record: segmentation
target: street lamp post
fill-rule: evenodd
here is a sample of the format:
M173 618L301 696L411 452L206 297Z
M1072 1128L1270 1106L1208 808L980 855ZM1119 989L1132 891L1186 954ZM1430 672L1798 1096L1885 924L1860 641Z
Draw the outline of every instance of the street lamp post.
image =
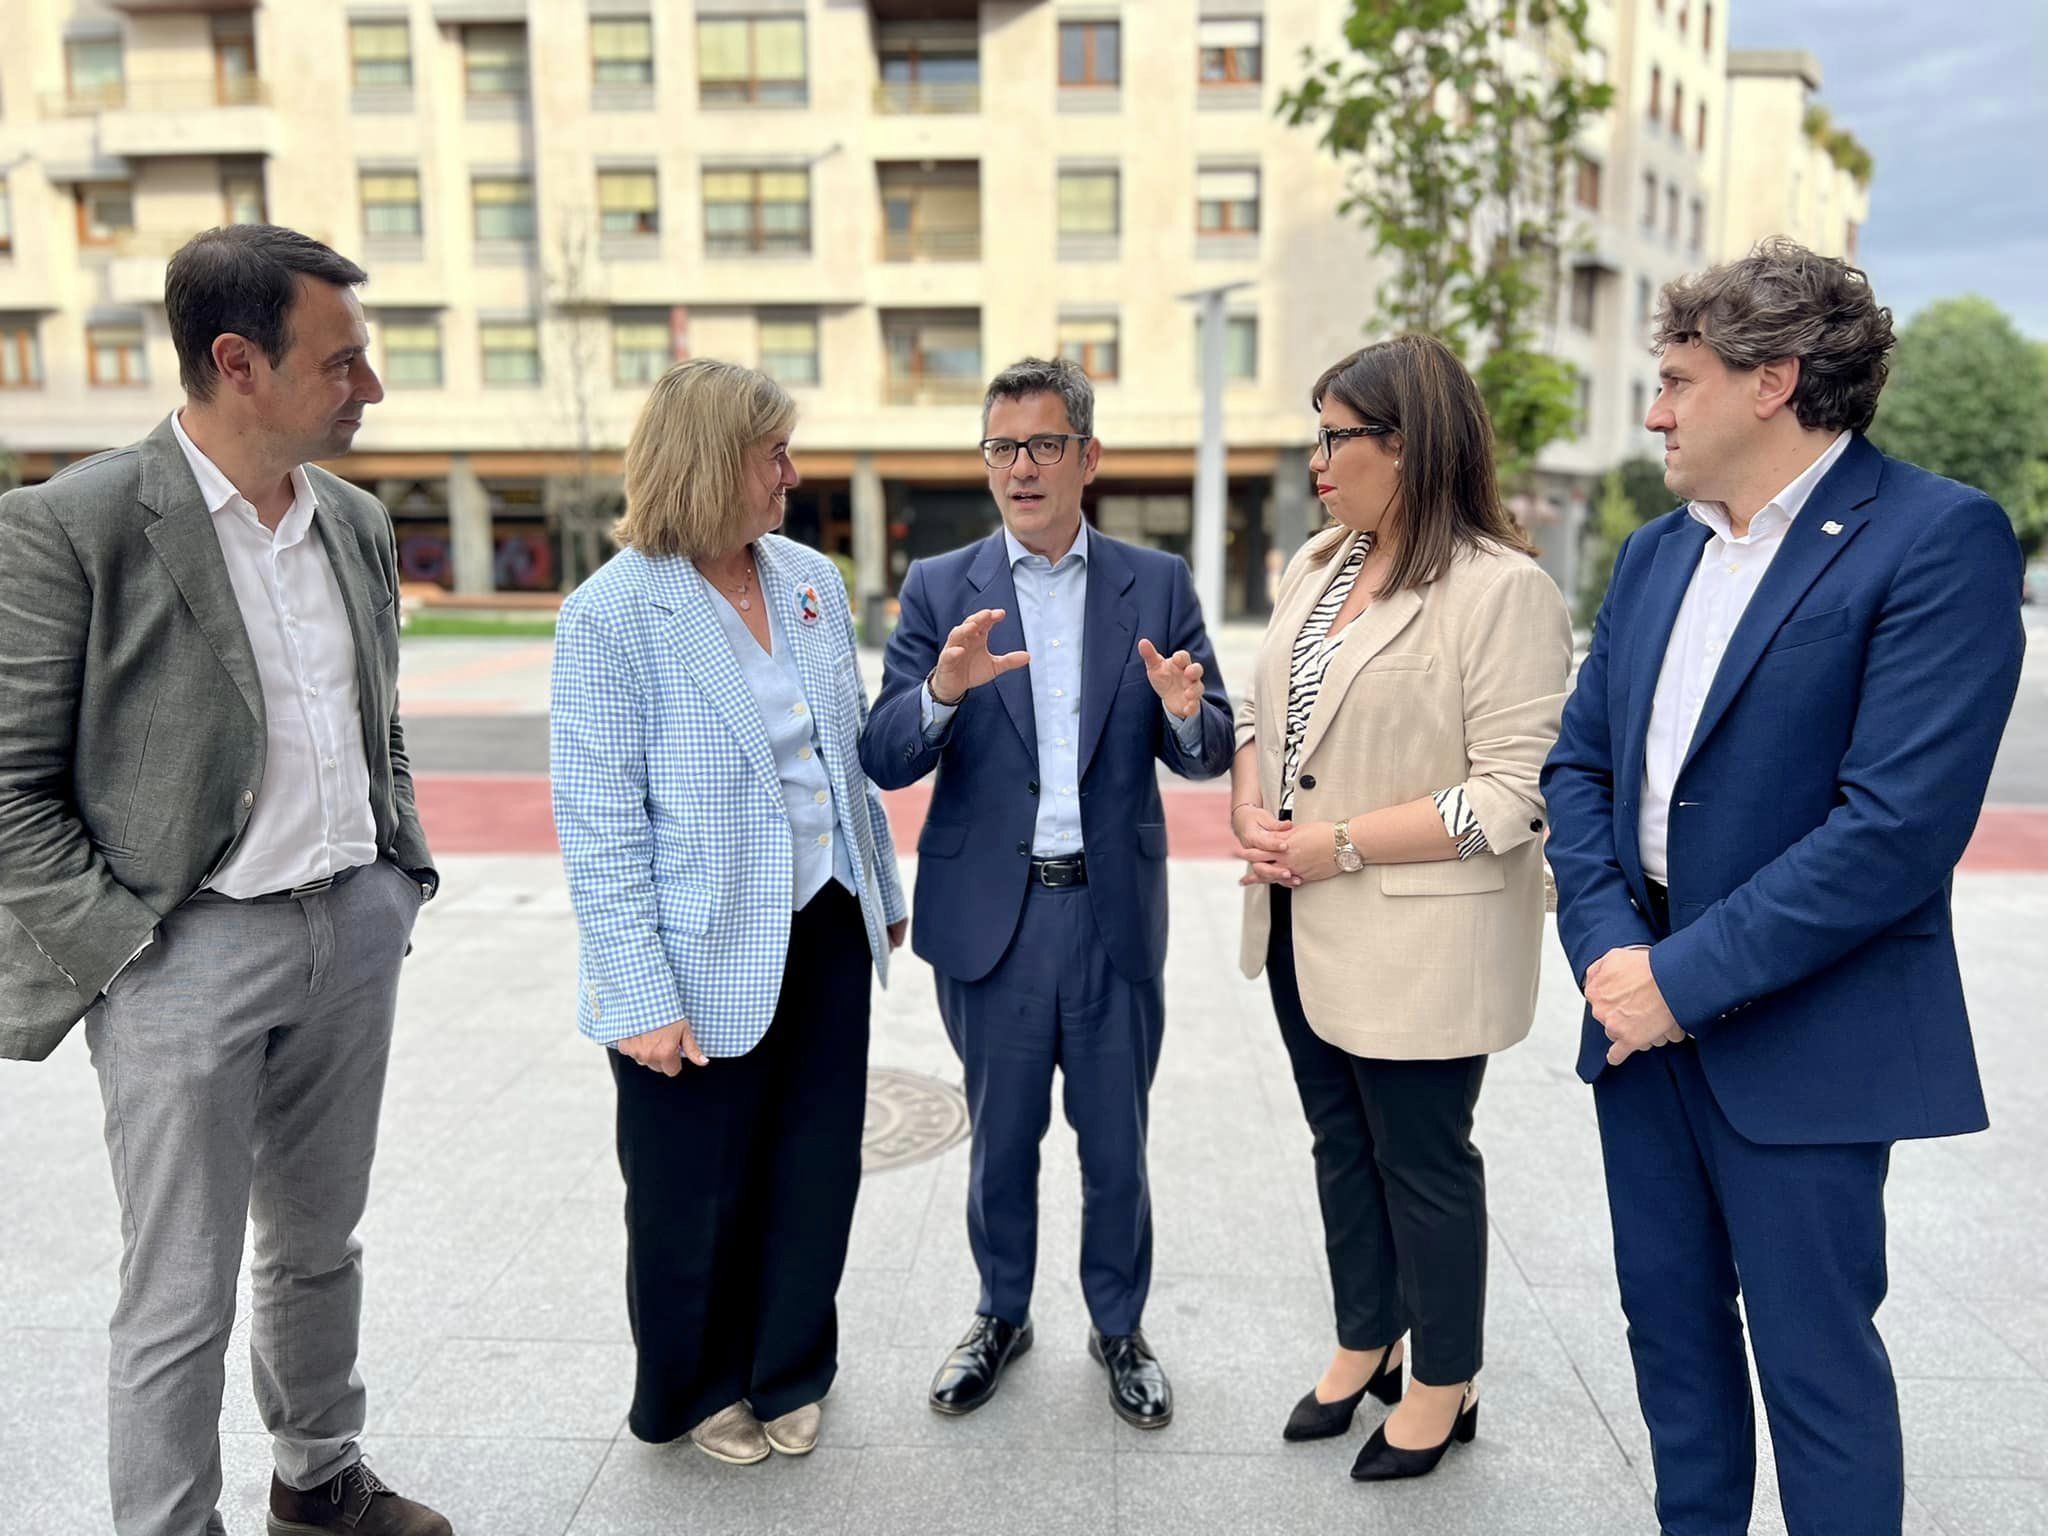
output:
M1237 281L1179 295L1198 306L1202 400L1201 431L1198 446L1191 542L1191 564L1197 594L1206 623L1220 622L1223 611L1225 555L1226 453L1224 430L1225 350L1225 298L1235 290L1251 286L1248 281Z

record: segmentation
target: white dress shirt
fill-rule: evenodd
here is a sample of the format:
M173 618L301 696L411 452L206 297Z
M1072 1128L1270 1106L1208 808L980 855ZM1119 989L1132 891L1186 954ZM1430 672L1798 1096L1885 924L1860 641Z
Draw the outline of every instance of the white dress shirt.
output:
M368 764L363 742L354 635L322 541L312 528L316 499L303 467L291 471L294 502L274 533L264 527L252 505L191 440L174 412L173 428L210 513L256 661L266 717L266 760L262 786L240 839L204 887L230 897L248 898L316 881L377 859Z
M1638 832L1643 872L1649 880L1668 885L1668 824L1676 781L1688 754L1702 709L1730 640L1792 524L1818 484L1847 449L1852 435L1843 431L1810 467L1754 515L1744 536L1735 537L1725 505L1692 501L1688 514L1712 532L1685 595L1664 654L1648 727Z

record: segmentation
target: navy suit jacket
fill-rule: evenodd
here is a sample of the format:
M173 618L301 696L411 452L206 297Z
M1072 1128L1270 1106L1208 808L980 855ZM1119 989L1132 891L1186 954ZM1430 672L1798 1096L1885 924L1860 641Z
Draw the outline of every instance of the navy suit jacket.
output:
M1958 1134L1987 1126L1953 938L1948 885L1976 822L2022 667L2021 554L2006 515L1984 494L1883 455L1858 435L1796 517L1721 660L1676 785L1669 827L1671 933L1659 942L1649 923L1637 833L1647 731L1658 675L1678 611L1709 534L1681 508L1641 528L1624 544L1544 778L1561 939L1581 988L1588 968L1611 948L1642 944L1676 1021L1696 1038L1702 1069L1726 1116L1743 1136L1764 1144L1830 1144ZM1603 1071L1608 1040L1587 1012L1578 1069L1589 1083Z
M911 944L937 970L962 982L982 979L1004 955L1021 916L1038 805L1037 734L1028 669L1018 669L968 693L945 733L928 745L921 731L921 689L949 632L970 614L990 607L1006 610L988 638L993 654L1026 648L1005 541L1000 530L974 545L911 565L900 593L900 618L886 649L884 684L861 739L860 757L869 779L884 788L900 788L938 770L928 816L920 838ZM1230 709L1186 564L1175 555L1118 542L1091 529L1084 620L1079 797L1091 902L1111 963L1128 979L1142 982L1161 973L1167 938L1166 831L1155 762L1193 779L1226 772L1234 749ZM1171 731L1135 646L1147 638L1165 655L1184 648L1205 668L1200 752L1187 756Z

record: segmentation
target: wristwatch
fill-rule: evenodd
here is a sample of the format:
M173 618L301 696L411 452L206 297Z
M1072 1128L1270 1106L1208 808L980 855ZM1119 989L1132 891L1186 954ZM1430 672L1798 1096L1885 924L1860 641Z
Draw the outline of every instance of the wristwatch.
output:
M1335 823L1335 858L1338 869L1345 873L1359 872L1364 866L1363 857L1349 837L1348 820Z

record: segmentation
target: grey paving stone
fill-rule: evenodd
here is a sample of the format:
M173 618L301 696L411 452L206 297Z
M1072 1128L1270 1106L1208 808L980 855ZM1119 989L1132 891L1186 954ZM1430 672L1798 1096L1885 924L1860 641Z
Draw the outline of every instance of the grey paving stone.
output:
M2048 1478L2048 1383L2033 1380L1990 1383L1914 1380L1899 1383L1908 1477L2001 1478Z
M926 1448L942 1450L987 1450L1110 1451L1116 1422L1103 1394L1102 1370L1087 1358L1079 1343L1043 1337L1005 1373L996 1395L980 1409L963 1416L940 1415L928 1406L928 1389L945 1351L897 1349L842 1354L839 1375L826 1402L821 1444L844 1448Z
M2037 1478L1971 1479L1945 1478L1915 1482L1910 1487L1918 1502L1938 1524L1942 1536L2013 1536L2048 1531L2048 1481Z
M631 1400L634 1355L630 1345L455 1339L441 1344L412 1385L400 1393L380 1421L379 1432L399 1436L456 1436L486 1438L612 1438L621 1428Z
M451 1337L591 1342L608 1345L631 1341L625 1301L626 1236L622 1214L594 1201L559 1201L523 1248L513 1255L498 1278L472 1302L449 1315L446 1332Z
M721 1465L685 1443L651 1448L627 1438L613 1446L568 1530L571 1536L668 1536L672 1533L728 1533L732 1536L817 1536L842 1530L862 1453L822 1447L802 1459L777 1456L748 1468Z
M96 1431L82 1434L74 1428L9 1428L0 1435L0 1487L5 1489L8 1519L35 1536L107 1536L111 1528L106 1439L103 1422Z
M103 1443L107 1408L108 1341L104 1331L0 1328L0 1447L35 1434L99 1432Z
M906 1533L972 1531L975 1536L1063 1536L1067 1533L1099 1533L1113 1522L1117 1505L1113 1457L1108 1453L880 1448L862 1453L844 1531L848 1536L902 1536ZM971 1492L972 1509L963 1509L963 1493Z
M1291 1536L1307 1532L1342 1532L1349 1536L1394 1536L1401 1530L1374 1491L1349 1480L1348 1471L1359 1441L1350 1439L1286 1447L1287 1455L1169 1454L1119 1457L1117 1468L1117 1530L1124 1536L1184 1536L1190 1532L1228 1532L1235 1536Z

